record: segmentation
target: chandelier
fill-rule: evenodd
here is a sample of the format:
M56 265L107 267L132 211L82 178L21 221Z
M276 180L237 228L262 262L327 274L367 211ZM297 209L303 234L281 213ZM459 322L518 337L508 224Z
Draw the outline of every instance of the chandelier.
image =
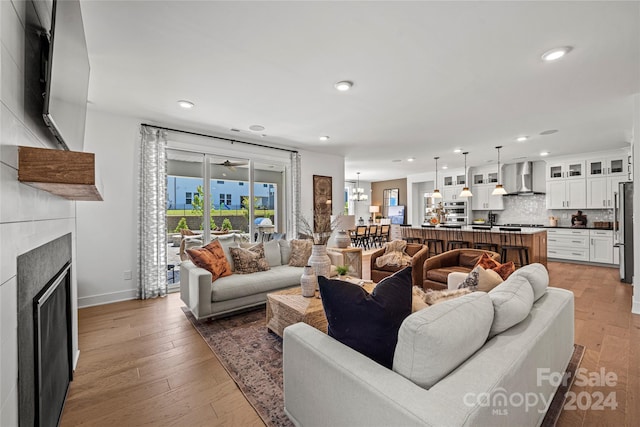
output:
M360 187L359 179L360 173L361 172L357 172L358 177L357 178L357 183L356 187L352 189L352 195L350 196L350 200L355 201L364 201L368 200L368 195L366 194L365 193L364 189Z

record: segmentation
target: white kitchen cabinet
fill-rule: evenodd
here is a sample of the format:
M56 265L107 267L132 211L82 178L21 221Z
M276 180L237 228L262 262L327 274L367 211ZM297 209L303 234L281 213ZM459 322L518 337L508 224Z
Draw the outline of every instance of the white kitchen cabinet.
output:
M491 194L495 188L495 185L477 185L472 188L473 197L471 199L472 210L504 210L503 197L501 196L495 196Z
M614 204L614 193L618 193L618 184L627 180L625 175L620 176L596 177L587 178L587 186L586 190L587 194L586 208L600 209L605 208L613 208Z
M590 254L589 239L589 230L583 229L547 229L547 254L548 258L573 260L582 261L589 261Z
M547 181L546 190L546 199L547 209L582 209L586 208L586 179L567 179L565 180L555 180Z
M614 252L613 243L613 231L609 230L589 230L590 244L590 254L589 261L594 262L612 264Z
M475 187L477 185L490 184L494 184L498 183L498 175L497 171L492 172L486 171L477 171L472 174L471 185Z
M547 163L547 175L546 177L547 181L551 181L569 179L584 179L585 175L585 160L574 160L572 161L551 161Z
M628 162L627 155L619 154L619 155L601 158L587 160L586 165L587 177L618 176L626 176L628 171L626 166Z
M442 196L443 201L465 201L465 198L460 198L459 195L464 187L460 185L456 185L452 186L444 186L441 192L443 197Z

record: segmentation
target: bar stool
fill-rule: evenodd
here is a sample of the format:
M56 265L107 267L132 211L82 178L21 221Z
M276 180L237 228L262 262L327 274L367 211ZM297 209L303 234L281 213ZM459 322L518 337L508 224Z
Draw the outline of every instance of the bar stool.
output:
M435 226L422 225L424 234L423 244L427 245L428 251L428 258L433 252L433 255L437 255L444 252L444 241L445 240L438 238L438 233Z
M474 243L473 248L477 249L490 250L488 251L498 252L498 243L493 243L492 239L491 226L471 226L474 231Z
M420 243L420 238L413 235L412 228L413 227L409 224L404 224L400 225L402 240L408 241L406 242L408 243Z
M503 263L507 261L508 250L513 250L518 251L518 258L519 262L518 266L529 265L529 251L528 247L524 245L521 228L504 227L500 227L501 259Z
M471 242L463 240L462 229L462 225L451 225L449 226L443 226L446 228L447 244L447 251L454 249L463 248L471 248Z

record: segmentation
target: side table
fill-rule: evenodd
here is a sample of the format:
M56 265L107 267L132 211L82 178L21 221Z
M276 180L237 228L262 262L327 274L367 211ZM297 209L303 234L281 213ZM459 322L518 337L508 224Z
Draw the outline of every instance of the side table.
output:
M362 278L362 260L363 248L359 247L350 247L344 248L332 247L328 247L326 251L332 252L338 255L338 263L335 264L335 258L331 257L335 265L345 265L349 268L348 275L352 277Z

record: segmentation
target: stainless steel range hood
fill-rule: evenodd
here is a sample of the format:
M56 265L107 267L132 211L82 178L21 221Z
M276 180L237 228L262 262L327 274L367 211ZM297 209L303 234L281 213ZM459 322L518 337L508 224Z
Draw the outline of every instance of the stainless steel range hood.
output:
M511 192L505 195L507 196L522 196L543 195L546 193L533 190L533 164L530 160L526 162L521 162L516 164L516 192Z

